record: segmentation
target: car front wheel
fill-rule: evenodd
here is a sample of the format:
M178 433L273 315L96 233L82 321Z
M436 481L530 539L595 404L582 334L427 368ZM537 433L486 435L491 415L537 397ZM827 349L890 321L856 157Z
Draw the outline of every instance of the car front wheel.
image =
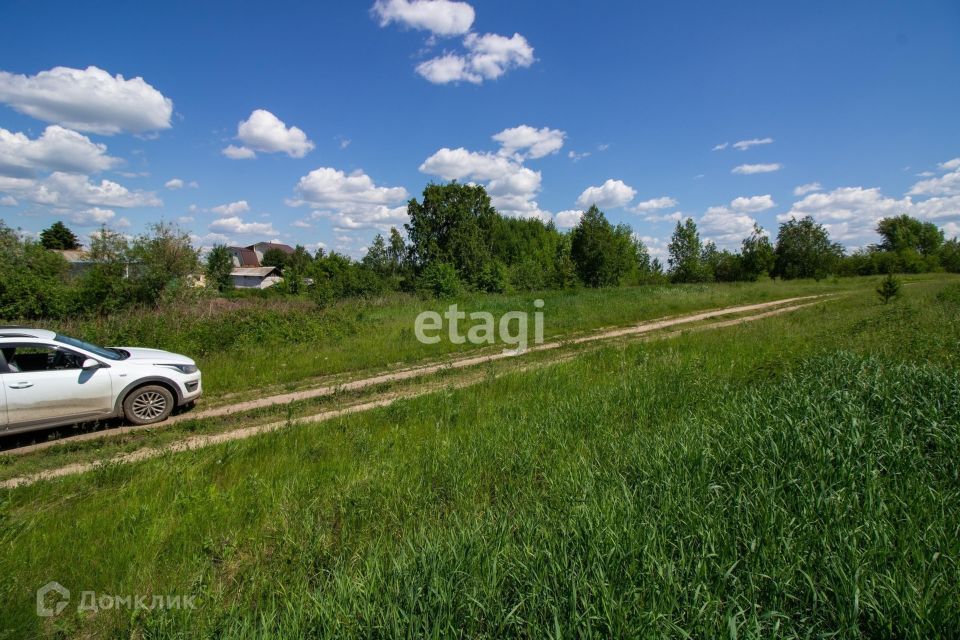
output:
M123 403L124 415L129 422L135 425L146 425L162 421L169 416L174 407L174 401L172 393L165 387L157 385L148 385L135 390L126 397Z

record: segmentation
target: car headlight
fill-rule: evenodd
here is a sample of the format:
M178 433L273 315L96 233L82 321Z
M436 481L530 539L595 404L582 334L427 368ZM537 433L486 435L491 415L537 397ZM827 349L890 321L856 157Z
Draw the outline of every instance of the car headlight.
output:
M158 366L174 369L184 374L190 374L198 372L198 367L195 365L173 364L162 364Z

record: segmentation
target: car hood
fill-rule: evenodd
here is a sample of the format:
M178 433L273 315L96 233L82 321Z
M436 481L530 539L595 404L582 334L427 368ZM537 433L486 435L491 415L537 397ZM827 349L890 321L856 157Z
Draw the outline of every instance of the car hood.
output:
M136 347L112 347L129 353L129 357L123 362L143 364L183 364L194 365L195 361L183 355L161 350Z

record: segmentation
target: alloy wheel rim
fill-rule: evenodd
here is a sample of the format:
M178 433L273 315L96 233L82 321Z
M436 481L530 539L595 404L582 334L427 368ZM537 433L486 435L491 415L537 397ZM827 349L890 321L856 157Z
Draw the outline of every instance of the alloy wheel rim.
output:
M133 402L132 407L133 412L136 417L142 420L152 420L162 415L166 408L167 403L162 394L153 391L149 391L139 395Z

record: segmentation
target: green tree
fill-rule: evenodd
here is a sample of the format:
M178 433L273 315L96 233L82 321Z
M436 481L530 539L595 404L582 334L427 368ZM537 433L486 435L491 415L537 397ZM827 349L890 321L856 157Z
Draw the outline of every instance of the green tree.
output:
M740 253L741 263L741 274L743 279L749 281L756 281L762 276L769 274L773 271L775 263L775 255L773 246L763 229L755 223L751 235L743 240Z
M227 291L233 287L231 276L234 267L233 256L227 246L223 245L215 245L209 252L206 257L205 270L207 281L207 286L215 289L221 293Z
M189 235L176 226L164 221L150 225L148 233L142 234L135 238L130 248L131 278L138 300L147 303L156 303L165 294L172 295L178 292L186 291L186 277L197 272L199 267L199 252L193 248Z
M431 262L424 270L418 282L418 286L421 291L436 298L446 298L453 297L460 293L462 287L456 270L452 265L441 262Z
M703 261L703 250L696 224L691 217L682 222L678 221L668 246L670 273L672 282L687 283L705 282L711 278L706 265Z
M411 256L419 274L433 263L441 263L452 266L456 270L459 280L479 287L482 275L489 269L488 265L492 260L489 232L497 215L484 188L454 182L444 185L431 184L424 189L422 203L412 198L407 205L410 222L405 225L411 248Z
M389 245L387 249L388 257L393 275L400 274L403 269L407 256L407 248L403 238L396 227L391 227L390 232Z
M571 250L570 235L566 234L561 237L554 250L554 254L551 266L551 278L550 285L556 288L563 289L575 287L577 283L577 277L576 266L573 261L571 255Z
M625 225L612 226L601 211L594 204L583 215L578 224L571 233L571 242L570 255L579 278L585 285L592 287L615 286L632 270L636 269L638 260L637 249L630 228Z
M68 312L68 292L65 282L69 264L59 254L46 250L41 244L23 237L0 220L0 319L10 320L47 317L60 318Z
M934 223L921 221L908 215L902 215L894 217L884 218L879 222L876 230L882 239L879 248L885 251L899 252L909 250L915 251L923 256L932 256L938 253L944 241L944 234Z
M960 240L955 238L944 243L941 249L941 254L940 258L943 268L952 273L960 273Z
M798 220L794 218L780 225L775 251L774 275L784 279L807 278L822 279L833 271L842 255L842 247L830 241L828 231L820 224L816 223L812 217L808 216Z
M284 251L276 247L270 247L264 253L261 263L263 266L276 267L282 274L288 262L289 255Z
M111 312L120 309L134 301L130 278L130 246L125 236L102 226L99 232L91 233L91 243L88 255L92 265L80 276L77 291L77 304L81 312Z
M291 294L298 295L306 291L306 279L311 270L313 260L308 251L301 245L297 245L292 253L287 258L286 266L283 273L286 290Z
M50 250L77 250L81 246L78 239L74 233L60 221L58 221L42 231L40 235L40 242L43 247Z
M374 271L379 277L385 277L390 274L392 266L390 252L386 242L382 235L378 233L374 238L367 250L366 255L362 258L362 263L367 267Z

